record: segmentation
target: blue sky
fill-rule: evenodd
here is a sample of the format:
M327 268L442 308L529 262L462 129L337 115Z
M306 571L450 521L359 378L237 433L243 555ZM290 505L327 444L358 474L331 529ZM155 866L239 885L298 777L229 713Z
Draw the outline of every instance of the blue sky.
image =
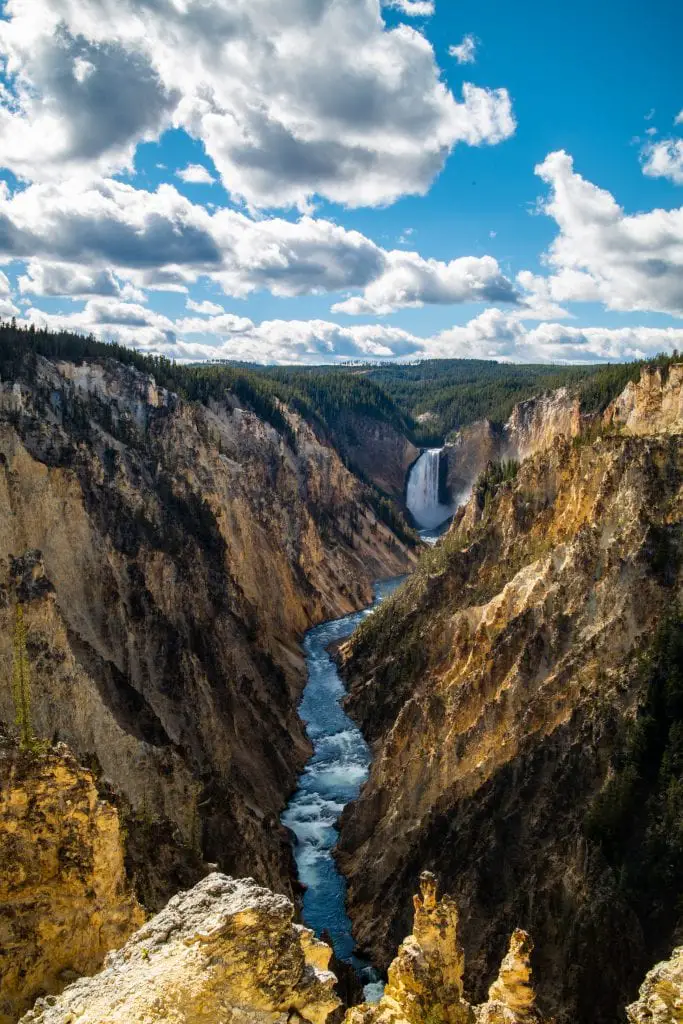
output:
M576 361L632 358L683 345L683 73L680 60L683 8L674 2L552 5L452 0L320 0L78 0L5 0L0 30L4 89L0 97L0 176L7 184L0 198L0 315L95 333L177 358L248 358L262 361L319 362L343 359L478 356L529 361Z

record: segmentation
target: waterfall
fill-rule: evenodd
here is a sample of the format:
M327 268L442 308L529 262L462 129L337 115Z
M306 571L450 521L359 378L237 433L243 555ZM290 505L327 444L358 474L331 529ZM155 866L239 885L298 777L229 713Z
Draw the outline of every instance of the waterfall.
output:
M453 514L453 508L439 503L439 470L441 449L428 449L420 456L411 469L407 485L406 504L419 527L430 530L436 528Z

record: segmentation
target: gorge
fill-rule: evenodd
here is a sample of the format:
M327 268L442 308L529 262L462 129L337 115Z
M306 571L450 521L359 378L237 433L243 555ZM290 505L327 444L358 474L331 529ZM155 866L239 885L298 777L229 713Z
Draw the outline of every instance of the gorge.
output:
M253 371L183 369L117 358L85 339L60 352L50 335L20 356L2 347L0 334L0 657L9 677L16 657L16 608L22 609L32 682L30 714L40 749L17 756L12 688L0 692L2 764L12 797L0 799L0 884L12 899L0 911L0 945L23 970L0 982L0 1010L11 1024L39 993L56 994L77 974L97 970L107 948L120 945L145 913L190 914L193 936L217 898L247 945L229 947L248 966L264 935L278 936L280 955L306 973L300 1013L310 995L322 1024L335 1003L325 974L331 953L284 921L299 918L362 976L367 1002L350 1010L349 1024L462 1022L554 1019L560 1024L623 1024L625 1006L657 959L667 961L680 926L676 904L664 895L678 884L677 609L680 598L682 369L672 360L643 368L641 378L591 406L580 390L563 389L519 403L505 422L467 423L441 447L419 452L386 399L338 374L296 396ZM49 931L18 929L11 907L44 907L64 891L80 910L54 943ZM94 943L78 941L78 921L98 921L109 900L121 924ZM400 515L402 495L417 524L444 515L442 538L429 550ZM456 937L454 908L419 888L426 868L457 901L463 937ZM26 838L42 821L40 878ZM80 824L63 837L57 822L69 800ZM132 945L135 970L147 971L144 937ZM273 1006L300 989L296 967ZM103 873L99 830L107 833L111 875ZM180 990L162 971L156 997ZM100 1006L96 978L80 990ZM234 879L198 881L216 868ZM434 944L436 920L449 941Z

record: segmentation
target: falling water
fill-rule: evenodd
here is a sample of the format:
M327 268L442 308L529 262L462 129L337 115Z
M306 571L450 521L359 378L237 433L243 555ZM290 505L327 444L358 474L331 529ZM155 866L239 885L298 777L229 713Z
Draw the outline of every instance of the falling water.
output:
M407 486L406 503L418 526L426 530L433 530L451 516L454 511L453 507L439 503L439 470L441 449L427 449L418 459L411 469Z

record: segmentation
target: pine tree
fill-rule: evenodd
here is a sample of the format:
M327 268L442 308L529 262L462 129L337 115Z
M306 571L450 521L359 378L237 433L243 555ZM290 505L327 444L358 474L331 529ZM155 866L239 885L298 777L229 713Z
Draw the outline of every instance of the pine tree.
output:
M24 618L23 605L17 604L16 611L13 644L13 672L12 687L16 718L16 724L19 730L20 746L22 750L31 750L34 746L34 736L31 723L30 702L30 678L26 639L26 628Z

